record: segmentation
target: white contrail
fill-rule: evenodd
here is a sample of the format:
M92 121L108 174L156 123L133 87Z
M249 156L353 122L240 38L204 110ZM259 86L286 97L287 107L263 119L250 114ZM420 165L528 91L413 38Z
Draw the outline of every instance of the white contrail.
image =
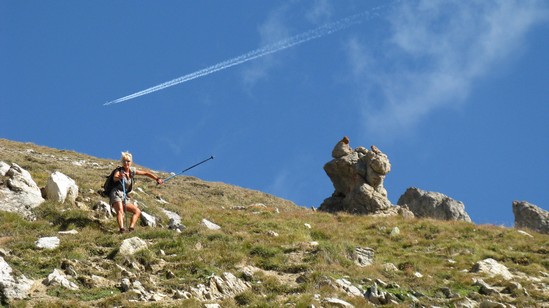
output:
M157 91L210 74L260 57L280 51L311 40L316 39L347 28L362 21L372 13L365 12L347 17L335 22L329 23L312 30L307 31L297 35L249 52L240 56L230 59L200 70L172 80L135 93L127 96L125 96L108 102L103 105L116 104ZM371 11L379 9L377 8Z

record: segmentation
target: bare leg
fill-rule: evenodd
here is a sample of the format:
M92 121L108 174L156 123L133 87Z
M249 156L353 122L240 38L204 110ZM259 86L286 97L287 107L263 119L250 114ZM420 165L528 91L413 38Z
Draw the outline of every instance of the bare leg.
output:
M124 227L124 220L125 216L123 204L122 202L116 202L112 205L115 210L117 214L117 221L120 229L122 230Z
M126 209L127 207L127 211L133 213L130 224L129 228L133 230L134 229L137 222L141 215L141 210L138 208L133 204L127 204Z

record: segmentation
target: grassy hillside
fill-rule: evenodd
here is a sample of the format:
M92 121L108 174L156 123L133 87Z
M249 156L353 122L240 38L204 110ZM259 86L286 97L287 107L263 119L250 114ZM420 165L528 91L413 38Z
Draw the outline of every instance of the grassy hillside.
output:
M396 302L387 306L410 307L415 297L420 305L452 306L466 297L477 302L488 300L524 307L548 307L549 291L549 236L526 230L531 236L503 227L456 222L321 213L296 206L292 202L264 193L221 183L206 182L193 177L181 176L159 186L144 176L137 179L137 193L133 196L144 211L161 219L156 228L139 226L132 234L118 234L115 219L99 219L92 209L99 200L108 201L95 193L118 162L66 151L0 139L0 161L17 164L30 172L38 185L44 187L50 174L57 170L76 180L80 193L76 204L63 204L47 201L36 209L37 221L29 222L14 214L0 211L0 248L7 252L4 258L17 275L24 275L39 282L54 270L70 266L78 273L73 280L80 288L75 291L36 283L30 299L11 302L12 307L45 306L81 307L86 306L162 306L203 307L203 303L195 299L174 299L174 292L207 283L209 276L230 272L251 284L250 289L238 295L214 301L224 307L250 306L255 307L288 307L330 306L322 301L331 296L344 300L358 307L374 306L363 297L350 295L335 286L334 280L342 278L365 290L377 280L381 290L396 295ZM508 283L498 276L490 277L470 271L475 262L491 257L508 267L524 290L502 295L485 295L472 280L482 279L491 286L503 289ZM166 295L160 302L135 302L135 293L122 291L119 285L126 268L147 289ZM118 250L123 240L136 236L148 242L148 249L129 257L119 256ZM376 252L374 265L359 267L352 259L356 247L370 247ZM161 208L179 213L186 228L180 233L167 229L167 219ZM53 250L40 250L35 247L36 239L46 236L60 236L61 246ZM200 224L204 218L221 225L221 230L211 231ZM87 281L93 274L110 282L98 286ZM247 266L257 270L252 276L243 274L241 269ZM58 235L58 231L78 230L75 235ZM443 288L449 289L456 297L444 296Z

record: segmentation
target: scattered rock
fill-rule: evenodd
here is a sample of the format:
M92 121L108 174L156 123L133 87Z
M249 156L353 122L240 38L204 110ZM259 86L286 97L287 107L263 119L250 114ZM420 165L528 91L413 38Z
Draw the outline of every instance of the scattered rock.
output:
M147 243L138 237L131 237L133 238L126 239L123 241L119 249L119 253L124 256L128 256L132 255L141 250L145 249L149 248L148 247Z
M46 187L45 186L46 198L49 200L55 201L59 203L63 203L68 200L70 203L74 204L78 195L78 187L73 179L60 172L56 171L50 175Z
M168 210L162 209L162 210L169 220L168 227L171 230L176 230L181 231L185 229L185 227L181 222L181 216L176 213Z
M36 246L37 247L43 249L53 249L57 248L60 244L60 239L57 237L44 237L39 239L35 242Z
M156 222L156 218L153 216L143 211L141 211L141 215L140 217L142 222L145 226L152 227L156 227L157 223Z
M215 275L211 276L207 286L202 284L190 288L189 295L201 301L208 301L222 299L228 297L233 297L251 288L251 284L235 277L232 273L224 272L221 277Z
M440 193L424 191L420 189L411 187L400 197L397 203L398 205L402 206L406 205L411 212L417 217L424 218L430 218L444 220L450 220L471 222L469 215L465 212L465 208L463 203L450 198Z
M40 189L33 180L29 172L14 163L4 174L8 177L6 183L0 182L0 210L10 212L16 213L28 220L34 220L35 217L31 210L35 208L45 201L42 196Z
M365 294L364 293L365 298L369 300L372 303L376 305L383 305L388 304L391 300L391 296L386 292L379 290L377 285L375 282L374 285L368 288Z
M368 247L355 247L355 252L352 257L356 264L362 267L368 266L373 264L374 262L374 255L375 253L373 249Z
M355 286L349 281L345 279L337 279L335 282L338 287L350 296L354 296L359 297L363 296L362 292Z
M497 276L497 275L501 276L504 280L510 280L514 277L509 271L507 267L499 263L495 260L491 258L487 258L487 259L480 261L475 264L471 270L471 272L480 273L484 273L491 277Z
M43 282L45 285L49 286L54 285L58 285L71 290L77 290L80 288L76 284L68 280L66 276L59 270L58 269L54 269L54 271L50 274L48 276Z
M322 302L329 307L333 307L350 308L354 307L353 305L347 302L340 299L334 298L324 298Z
M10 169L10 165L2 161L0 161L0 176L2 176L2 177L6 175L7 171Z
M23 275L19 277L12 276L12 269L6 261L0 256L0 303L4 302L8 303L13 300L27 299L30 295L30 291L34 283L34 281L27 278Z
M116 214L115 210L111 207L111 205L103 201L98 201L100 202L95 203L93 207L94 213L95 211L95 216L99 218L109 219L116 215Z
M525 201L513 201L513 211L515 218L515 228L528 228L544 234L549 234L549 212L542 209L536 206Z
M78 231L73 229L74 230L60 231L59 230L58 234L63 235L74 235L78 234Z
M220 230L221 228L220 226L206 219L202 219L202 225L207 226L205 227L211 230Z

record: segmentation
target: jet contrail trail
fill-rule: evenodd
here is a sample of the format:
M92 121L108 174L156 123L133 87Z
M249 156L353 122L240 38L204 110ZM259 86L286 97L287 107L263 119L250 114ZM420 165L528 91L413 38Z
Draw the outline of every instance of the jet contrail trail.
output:
M200 70L163 83L135 93L127 96L125 96L108 102L103 105L116 104L176 85L226 69L236 65L280 51L330 34L348 28L353 25L362 22L367 17L371 15L370 11L366 11L358 14L353 15L302 33L255 50L249 52L240 56L227 60ZM379 9L375 7L372 11Z

